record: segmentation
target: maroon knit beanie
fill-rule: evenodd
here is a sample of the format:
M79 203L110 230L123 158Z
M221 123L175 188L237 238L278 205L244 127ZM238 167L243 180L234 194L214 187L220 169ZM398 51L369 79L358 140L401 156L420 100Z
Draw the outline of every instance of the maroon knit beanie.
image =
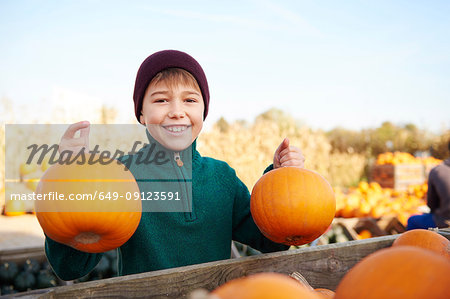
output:
M133 98L135 107L135 114L139 122L139 119L141 114L143 99L147 88L154 76L163 70L169 68L180 68L185 70L194 76L200 88L204 102L205 109L204 110L204 120L208 114L209 98L209 90L207 80L203 70L198 62L192 57L184 52L173 50L164 50L155 53L146 58L141 65L137 73Z

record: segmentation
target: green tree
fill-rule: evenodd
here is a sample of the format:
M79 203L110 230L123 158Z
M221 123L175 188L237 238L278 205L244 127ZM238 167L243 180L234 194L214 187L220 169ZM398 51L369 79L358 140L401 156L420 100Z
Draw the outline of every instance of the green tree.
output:
M450 151L449 147L450 139L450 130L446 130L448 131L443 132L440 136L436 138L434 142L432 143L430 151L432 156L438 159L445 159L449 157L450 157Z

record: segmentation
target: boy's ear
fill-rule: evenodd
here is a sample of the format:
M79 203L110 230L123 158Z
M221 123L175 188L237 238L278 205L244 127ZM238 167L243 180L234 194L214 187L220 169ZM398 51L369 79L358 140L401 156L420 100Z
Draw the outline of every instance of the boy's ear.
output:
M141 112L139 120L142 125L145 125L145 122L142 112Z

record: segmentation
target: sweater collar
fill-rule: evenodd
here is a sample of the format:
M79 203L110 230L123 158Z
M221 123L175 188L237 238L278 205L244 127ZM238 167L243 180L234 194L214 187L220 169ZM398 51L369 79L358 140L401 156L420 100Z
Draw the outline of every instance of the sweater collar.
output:
M187 157L191 158L192 156L192 164L193 166L200 163L200 159L201 157L199 153L196 148L197 138L196 138L191 145L187 148L179 152L178 152L182 158ZM168 153L172 156L175 155L176 152L172 150L166 148L162 145L149 133L148 129L144 129L146 130L147 139L149 140L149 144L155 144L155 149L156 151L160 150L164 151Z

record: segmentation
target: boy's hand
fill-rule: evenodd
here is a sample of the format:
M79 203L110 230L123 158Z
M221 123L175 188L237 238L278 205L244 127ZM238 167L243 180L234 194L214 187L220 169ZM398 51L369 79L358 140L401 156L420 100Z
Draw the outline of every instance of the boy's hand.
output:
M289 146L289 139L285 138L279 146L275 152L273 162L273 168L275 169L281 167L290 166L294 167L303 168L305 159L303 155L301 150L297 147L293 146Z
M72 124L69 127L64 134L61 139L58 150L60 154L64 151L70 151L76 154L80 152L82 148L85 148L85 154L89 149L89 137L90 123L87 121L83 121ZM75 133L80 129L80 137L75 138Z

